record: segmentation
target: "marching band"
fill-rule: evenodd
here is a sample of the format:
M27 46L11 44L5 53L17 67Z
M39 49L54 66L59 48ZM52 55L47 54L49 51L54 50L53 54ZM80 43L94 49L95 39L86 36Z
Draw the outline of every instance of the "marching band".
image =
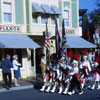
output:
M90 88L92 91L96 86L97 83L97 89L100 89L99 80L100 82L99 78L100 70L98 67L98 62L95 62L94 64L90 62L87 55L84 55L83 57L83 61L79 63L79 61L74 59L71 62L70 56L69 58L63 57L59 59L54 63L49 63L46 68L46 70L44 74L44 79L43 83L44 83L41 89L40 90L40 91L51 92L53 93L56 92L59 94L63 94L67 95L65 94L71 95L75 93L76 92L76 88L74 87L77 87L79 95L83 94L83 91L85 87L85 83L87 82L88 84L87 88ZM88 79L91 74L94 74L92 75L93 77L93 86L90 86L89 81L89 79Z

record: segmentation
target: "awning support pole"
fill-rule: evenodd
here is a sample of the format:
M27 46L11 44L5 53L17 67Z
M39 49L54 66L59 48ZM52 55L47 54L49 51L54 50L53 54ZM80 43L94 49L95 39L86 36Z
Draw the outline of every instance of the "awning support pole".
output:
M34 75L36 78L36 50L35 52L36 48L33 49L33 53L34 63Z

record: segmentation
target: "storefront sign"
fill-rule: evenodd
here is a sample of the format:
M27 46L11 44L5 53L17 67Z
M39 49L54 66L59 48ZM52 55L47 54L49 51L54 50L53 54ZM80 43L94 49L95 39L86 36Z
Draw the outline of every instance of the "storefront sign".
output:
M0 32L22 32L22 28L19 26L6 26L0 25Z
M66 36L67 35L73 35L77 34L75 29L65 29ZM59 33L62 34L62 29L59 29Z

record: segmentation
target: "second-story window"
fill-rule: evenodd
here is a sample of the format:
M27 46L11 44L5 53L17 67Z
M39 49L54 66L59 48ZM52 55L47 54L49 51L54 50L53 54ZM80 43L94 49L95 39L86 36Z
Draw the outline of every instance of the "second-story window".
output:
M38 15L34 14L32 14L32 23L38 23Z
M11 23L12 23L12 4L11 3L3 2L3 9L4 9L3 13L4 19L3 18L4 22Z
M69 27L69 11L68 10L64 10L64 19L65 27Z
M55 25L55 16L51 16L51 24L54 25Z
M48 17L49 16L43 15L41 17L41 22L42 24L46 24L46 21L48 24Z

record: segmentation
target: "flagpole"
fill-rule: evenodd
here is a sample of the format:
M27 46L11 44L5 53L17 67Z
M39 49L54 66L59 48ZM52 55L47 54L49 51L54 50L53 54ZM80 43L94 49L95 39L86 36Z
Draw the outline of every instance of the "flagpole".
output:
M45 42L46 54L46 59L48 59L48 64L50 64L50 49L49 36L48 32L47 21L46 23L46 27L45 38ZM47 63L47 60L46 61Z

